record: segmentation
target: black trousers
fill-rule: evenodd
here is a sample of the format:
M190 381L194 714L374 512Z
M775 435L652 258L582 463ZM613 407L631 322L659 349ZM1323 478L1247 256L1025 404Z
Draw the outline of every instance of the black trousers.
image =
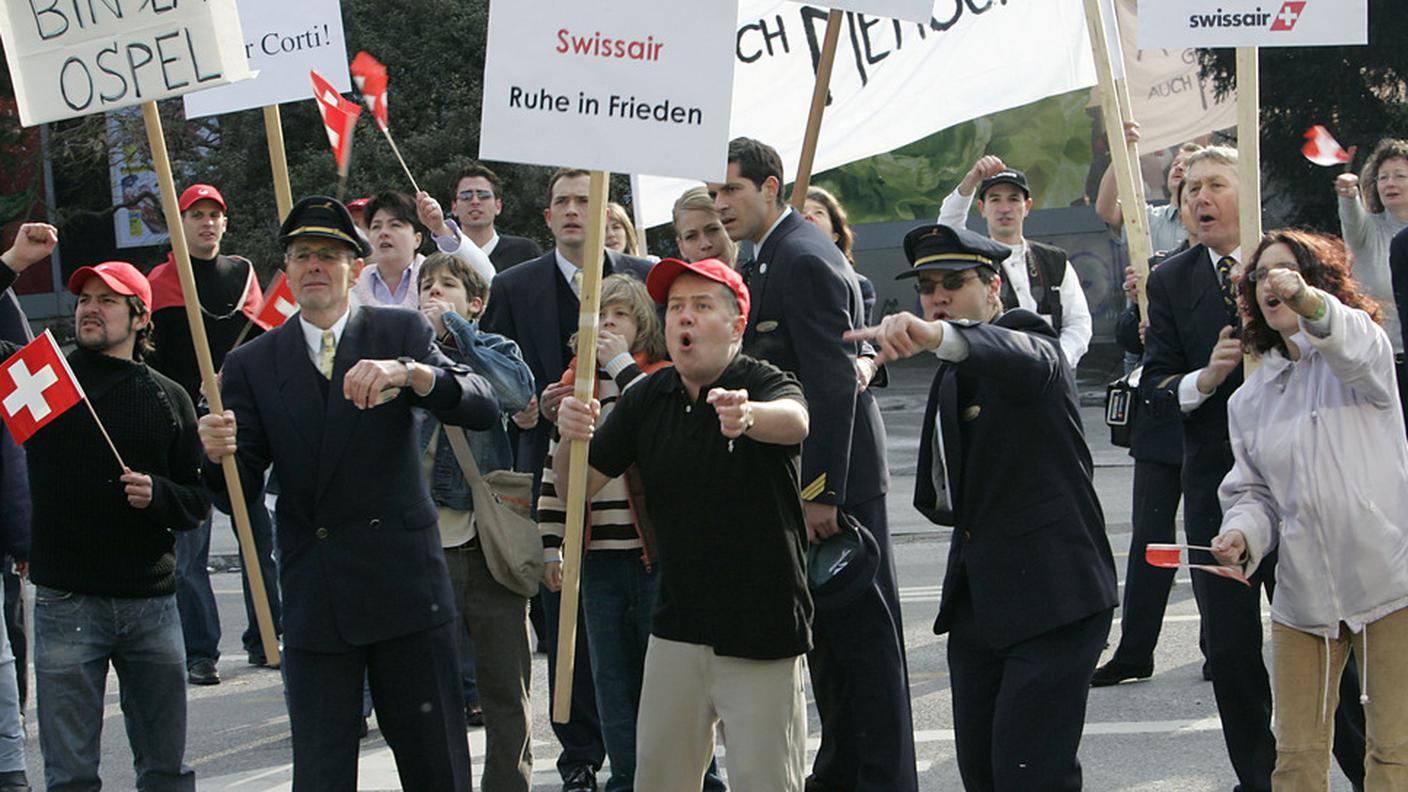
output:
M918 790L909 690L898 589L885 508L885 496L844 508L874 534L883 554L874 586L857 600L841 608L816 611L813 627L814 648L807 658L821 724L820 746L813 767L814 782L826 790L908 792Z
M1037 792L1043 790L1081 790L1082 774L1077 755L1083 730L1089 685L1112 623L1112 608L1008 647L992 647L983 640L968 594L960 594L949 636L947 652L951 684L958 765L966 792Z
M579 600L573 671L571 705L568 723L551 722L551 727L562 748L557 761L557 768L564 779L577 768L588 766L594 771L600 769L605 759L605 746L595 702L595 691L586 635L585 619ZM556 673L561 595L540 586L540 595L544 607L549 689L549 712L556 697Z
M287 647L283 656L292 733L295 792L352 792L356 790L364 677L368 679L380 729L394 755L402 788L438 792L468 792L472 787L469 752L454 631L458 621L448 621L434 628L338 653L322 653Z
M1176 513L1181 494L1181 465L1147 460L1135 460L1133 483L1133 531L1127 563L1124 595L1121 607L1121 638L1112 660L1132 665L1151 665L1176 570L1155 567L1145 562L1145 547L1151 543L1171 543L1176 541Z

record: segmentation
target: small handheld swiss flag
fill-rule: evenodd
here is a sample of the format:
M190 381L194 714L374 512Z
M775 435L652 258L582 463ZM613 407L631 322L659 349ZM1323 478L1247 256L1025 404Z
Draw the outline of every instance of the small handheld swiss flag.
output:
M253 321L263 329L267 331L281 325L299 309L295 301L285 273L280 273L267 292L264 302Z
M1169 569L1177 569L1185 566L1191 570L1199 570L1231 579L1250 587L1250 581L1243 573L1234 567L1211 564L1201 564L1183 563L1183 550L1197 550L1211 552L1211 547L1202 546L1156 543L1146 544L1145 557L1146 563L1152 566Z
M24 443L40 429L85 398L83 391L52 335L47 330L0 365L0 414L17 443Z
M387 97L389 79L386 67L367 52L360 50L350 65L350 70L354 83L379 127L384 131L389 130L389 113Z
M310 76L314 89L314 95L340 174L346 174L349 166L354 127L362 109L357 103L345 99L322 77L314 70L310 70Z
M1309 128L1304 134L1307 141L1302 147L1302 153L1311 162L1315 164L1328 167L1348 163L1351 159L1351 154L1345 151L1325 127L1317 124Z

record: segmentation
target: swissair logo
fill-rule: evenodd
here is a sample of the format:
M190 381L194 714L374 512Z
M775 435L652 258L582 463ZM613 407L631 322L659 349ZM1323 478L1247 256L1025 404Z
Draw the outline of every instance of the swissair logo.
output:
M1292 31L1302 14L1308 0L1285 0L1269 31Z

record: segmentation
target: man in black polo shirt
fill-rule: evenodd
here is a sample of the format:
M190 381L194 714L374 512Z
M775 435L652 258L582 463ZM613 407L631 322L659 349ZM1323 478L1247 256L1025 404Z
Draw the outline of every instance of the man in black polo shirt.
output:
M749 291L735 271L716 259L698 262L661 261L646 279L652 298L666 305L666 338L674 367L660 370L622 395L612 414L592 439L599 403L585 404L569 396L560 404L558 426L564 440L592 440L587 497L634 465L639 470L655 534L662 576L644 672L637 732L636 788L656 790L698 789L713 754L714 724L722 720L728 737L731 787L801 792L806 730L802 656L811 648L812 604L806 586L804 564L806 533L800 498L800 445L809 431L806 404L798 381L770 364L740 354L749 303ZM568 480L570 454L556 454L554 463L559 482Z

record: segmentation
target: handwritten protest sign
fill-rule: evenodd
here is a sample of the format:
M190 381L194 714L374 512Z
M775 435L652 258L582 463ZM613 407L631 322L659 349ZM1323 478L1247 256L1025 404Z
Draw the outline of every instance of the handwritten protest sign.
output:
M99 3L76 3L57 0L6 2L0 10L0 30L23 124L29 126L143 103L250 77L235 0L207 0L195 3L172 0L115 0Z
M549 0L500 0L490 6L479 157L484 159L707 179L722 179L725 171L734 57L728 42L733 42L737 3L732 0L618 0L610 4L566 4Z
M813 0L808 4L819 5L845 11L859 12L870 16L890 18L900 20L925 23L929 21L935 9L935 0ZM808 2L808 0L795 0L799 2Z
M1262 47L1367 44L1368 0L1197 0L1141 0L1138 5L1139 47L1147 49L1166 47Z
M249 80L188 94L184 98L186 117L195 118L307 99L312 96L308 73L313 69L325 76L338 92L345 93L351 90L346 66L347 51L339 0L239 0L239 13L244 36L243 47L255 76Z

